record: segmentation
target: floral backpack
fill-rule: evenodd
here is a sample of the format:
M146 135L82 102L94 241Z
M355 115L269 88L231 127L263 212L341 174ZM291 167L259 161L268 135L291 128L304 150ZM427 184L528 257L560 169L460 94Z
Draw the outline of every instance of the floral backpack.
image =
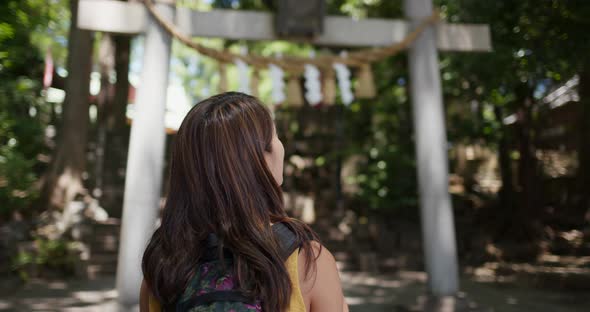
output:
M224 256L225 266L218 257L218 239L214 234L210 234L207 240L207 250L186 290L172 310L180 312L262 312L260 300L254 299L247 296L240 291L237 284L237 278L233 272L232 265L232 254L225 249ZM284 261L299 247L295 234L283 223L277 223L272 226L273 233L279 238L281 246Z

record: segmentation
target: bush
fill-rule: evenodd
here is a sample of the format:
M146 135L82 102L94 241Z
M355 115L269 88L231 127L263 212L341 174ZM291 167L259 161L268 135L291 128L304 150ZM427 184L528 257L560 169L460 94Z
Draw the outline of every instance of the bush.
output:
M37 178L33 171L34 161L26 158L17 150L8 145L0 147L0 200L3 204L0 208L0 214L5 215L15 210L20 210L28 206L37 196L38 192L34 187L34 183Z
M34 1L18 1L10 0L0 8L0 77L0 204L0 221L11 214L11 212L26 209L38 195L33 185L43 167L36 159L45 149L43 128L47 123L49 107L43 100L41 93L42 87L41 80L43 76L43 59L38 47L33 43L32 37L36 30L40 30L48 21L44 2Z
M12 211L26 209L38 195L34 184L38 177L35 167L38 163L37 156L45 148L43 142L42 121L36 116L29 115L29 110L35 111L40 105L39 89L37 84L25 78L21 78L12 83L9 82L0 86L0 203L0 216L8 216Z
M51 240L43 238L37 238L33 243L25 248L21 247L12 261L12 268L23 280L27 280L32 277L40 275L43 276L68 276L74 274L75 270L75 264L77 259L69 241L62 239Z

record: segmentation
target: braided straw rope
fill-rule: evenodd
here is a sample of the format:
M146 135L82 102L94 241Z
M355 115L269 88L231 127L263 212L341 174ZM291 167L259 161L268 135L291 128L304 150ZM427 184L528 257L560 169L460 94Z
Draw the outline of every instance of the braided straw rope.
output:
M201 54L212 58L221 63L231 63L237 58L252 66L260 69L267 68L269 64L274 64L291 73L296 74L302 73L305 64L311 64L323 68L331 67L332 63L340 63L345 64L351 67L360 67L366 64L379 61L396 54L408 47L411 43L415 41L425 29L439 21L439 13L435 10L432 15L426 18L411 32L400 42L385 47L362 49L348 53L348 56L321 55L313 58L288 56L280 57L268 57L257 55L242 55L223 50L212 49L195 42L188 36L184 34L172 23L166 20L156 9L152 0L143 0L145 6L158 23L162 27L172 36L187 46L195 50Z

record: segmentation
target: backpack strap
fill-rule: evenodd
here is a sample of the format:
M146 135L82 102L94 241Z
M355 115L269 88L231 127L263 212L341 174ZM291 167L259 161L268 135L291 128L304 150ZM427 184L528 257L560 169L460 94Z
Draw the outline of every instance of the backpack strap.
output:
M297 249L302 245L299 243L297 238L294 232L287 226L282 222L280 223L275 223L272 227L274 234L278 237L281 248L281 254L283 259L287 260L290 255Z
M276 223L271 227L273 232L277 237L279 241L281 249L281 257L285 260L297 249L300 247L297 237L293 231L288 226L281 222L280 223ZM208 235L206 242L206 247L207 249L202 259L203 262L206 262L218 259L219 253L218 254L219 241L218 237L212 233ZM232 253L228 250L224 248L223 254L225 259L232 259Z
M210 233L207 237L205 241L205 250L203 255L200 260L200 262L208 262L212 261L219 260L219 245L220 245L218 237L214 233ZM233 256L230 250L224 247L223 252L223 259L229 261L233 260Z

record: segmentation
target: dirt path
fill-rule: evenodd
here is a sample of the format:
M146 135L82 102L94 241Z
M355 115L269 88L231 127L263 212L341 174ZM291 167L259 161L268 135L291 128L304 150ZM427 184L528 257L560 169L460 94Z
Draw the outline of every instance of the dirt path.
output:
M117 294L114 288L115 280L113 276L90 281L75 280L50 282L37 280L25 286L4 282L0 294L0 311L56 311L79 312L103 312L116 311L115 301ZM546 312L581 312L590 310L590 292L562 292L548 291L505 285L474 282L464 278L461 285L464 290L459 296L465 298L460 300L462 308L449 307L437 310L448 312L460 311L521 312L525 311ZM426 275L422 272L404 272L393 275L373 275L365 273L342 272L343 287L351 312L412 311L423 311Z
M344 272L342 276L344 289L351 312L406 311L469 312L585 312L590 311L590 291L550 291L505 284L476 282L468 278L463 278L461 282L462 292L445 307L427 308L426 287L426 274L422 272L403 272L395 275L373 276L361 273Z

